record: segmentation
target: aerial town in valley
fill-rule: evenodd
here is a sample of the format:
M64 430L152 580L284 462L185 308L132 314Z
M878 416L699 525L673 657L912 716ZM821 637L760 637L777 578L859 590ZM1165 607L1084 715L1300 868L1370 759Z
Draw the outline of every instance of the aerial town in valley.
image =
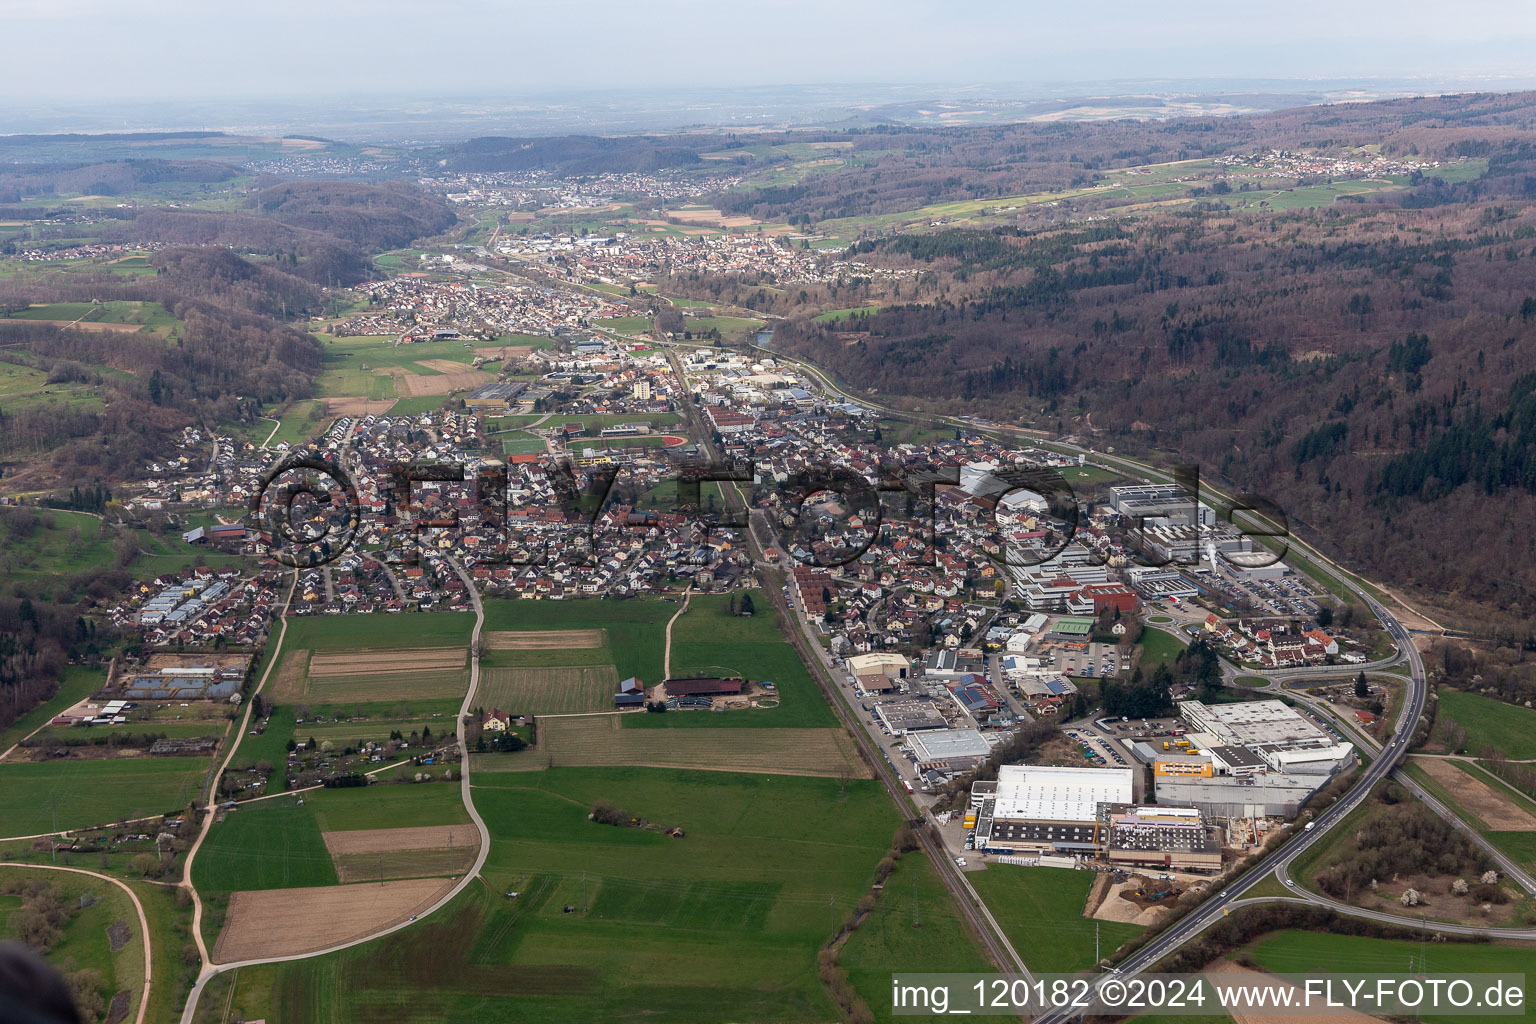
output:
M143 515L250 509L180 533L187 550L242 555L241 564L161 576L127 596L111 620L138 633L159 664L198 649L261 650L285 572L270 556L271 471L306 455L345 467L356 487L350 546L336 559L293 570L288 617L464 613L484 599L732 601L779 578L780 597L869 743L934 820L956 863L1049 864L1111 871L1116 892L1145 892L1147 868L1198 889L1294 821L1321 786L1358 760L1355 736L1302 702L1263 698L1238 705L1204 702L1239 674L1291 670L1313 691L1340 667L1373 661L1374 624L1328 631L1328 593L1178 485L1136 482L1080 451L1003 440L961 428L919 431L826 386L819 376L757 344L720 347L643 329L608 331L594 324L643 313L642 299L610 298L562 284L475 284L452 274L446 254L433 277L396 277L357 288L360 309L329 328L363 343L349 355L365 368L408 345L457 346L500 376L444 396L433 412L345 414L318 424L312 441L255 443L189 428L121 502ZM770 679L631 678L614 695L614 714L644 713L647 704L685 713L738 714ZM800 482L822 466L843 467L873 487L892 473L949 472L946 482L905 503L832 492L824 480L811 495ZM339 777L400 748L397 742L329 756L290 751L289 784ZM1032 722L1052 726L1029 761L970 781ZM1325 694L1361 729L1383 708L1381 684ZM1028 482L1043 471L1071 486L1075 526ZM131 714L191 691L158 691L141 682L113 712ZM1166 666L1195 652L1219 667L1214 678L1174 680ZM236 801L269 793L270 768L226 789ZM1083 681L1124 690L1086 719ZM336 495L304 513L319 536L340 514ZM483 709L475 727L496 730L509 712L537 728L538 716L499 707ZM1138 710L1142 686L1159 686L1174 714ZM452 478L411 480L404 467L453 466ZM489 343L511 333L532 344ZM701 476L691 497L677 483ZM203 699L241 699L211 688Z
M751 89L745 96L621 96L240 112L255 130L122 130L81 113L52 134L0 134L0 1024L17 997L45 1024L438 1024L655 1018L657 1024L862 1024L1002 1013L1044 1024L1140 1018L1125 1006L1053 1004L1049 993L1171 975L1257 986L1354 967L1412 978L1536 973L1536 669L1523 530L1536 488L1536 93L1413 94L1313 82L1015 100L978 90ZM485 9L459 20L460 33L523 42L520 63L562 47ZM443 61L418 11L391 19L422 38L397 75ZM1457 1020L1456 1012L1355 1007L1391 1019ZM577 50L561 58L581 80L604 71ZM1007 982L1004 1002L978 1002L977 979ZM1256 1020L1230 1001L1188 1016ZM56 979L60 1019L34 997ZM361 53L375 22L353 20Z

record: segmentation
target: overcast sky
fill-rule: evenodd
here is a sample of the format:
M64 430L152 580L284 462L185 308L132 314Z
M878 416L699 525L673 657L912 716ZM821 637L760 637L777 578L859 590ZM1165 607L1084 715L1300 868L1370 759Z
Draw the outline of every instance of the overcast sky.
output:
M231 4L213 0L0 0L0 24L9 43L0 66L0 105L53 98L258 97L337 95L493 96L503 99L591 89L780 84L943 82L1073 82L1112 78L1456 76L1536 73L1536 5L1523 0L1351 0L1257 4L1206 0L1062 2L968 0L943 4L888 0L615 0L261 0Z

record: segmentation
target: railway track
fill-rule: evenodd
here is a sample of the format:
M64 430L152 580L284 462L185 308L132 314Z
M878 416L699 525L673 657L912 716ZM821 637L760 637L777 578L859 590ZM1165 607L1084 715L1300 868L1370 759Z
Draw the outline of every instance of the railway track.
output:
M778 614L786 636L816 682L826 700L893 801L907 819L916 838L992 963L1002 972L1030 976L1026 966L994 918L926 823L922 824L905 786L848 704L846 695L831 678L820 648L814 648L793 609L787 605L781 586L771 583L765 588ZM727 506L734 511L745 511L748 517L746 535L754 562L765 562L765 538L774 536L763 512L750 509L734 483L719 485ZM717 463L721 456L692 405L685 400L685 417L695 437ZM658 335L656 339L681 385L687 378L670 345Z

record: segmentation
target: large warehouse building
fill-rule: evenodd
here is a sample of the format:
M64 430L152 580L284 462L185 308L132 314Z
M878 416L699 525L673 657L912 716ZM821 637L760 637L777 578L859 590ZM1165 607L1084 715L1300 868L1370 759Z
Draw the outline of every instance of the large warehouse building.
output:
M1000 768L995 787L973 789L973 797L983 797L977 811L976 848L1094 853L1100 848L1099 804L1130 804L1133 799L1133 771L1128 768L1081 768L1011 765Z
M1271 771L1302 775L1328 775L1353 761L1353 744L1341 741L1280 700L1267 700L1209 706L1197 700L1178 701L1179 711L1189 724L1188 740L1199 749L1233 748L1233 758L1242 758L1240 751L1245 749L1265 762Z
M975 848L992 853L1037 852L1098 858L1124 868L1141 867L1203 871L1220 870L1221 846L1198 807L1133 805L1133 769L1026 766L1002 766L997 781L974 784L967 818L975 817Z
M1340 740L1280 700L1211 705L1190 699L1177 704L1190 730L1183 738L1189 745L1162 751L1142 742L1133 746L1135 757L1152 766L1157 802L1195 807L1213 817L1277 816L1293 818L1306 800L1336 772L1354 763L1354 745Z

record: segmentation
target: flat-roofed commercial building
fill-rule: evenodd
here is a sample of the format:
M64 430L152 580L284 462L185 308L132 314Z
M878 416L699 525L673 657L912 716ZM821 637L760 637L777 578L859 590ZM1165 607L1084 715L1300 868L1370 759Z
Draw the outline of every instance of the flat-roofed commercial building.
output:
M1222 747L1245 748L1263 760L1270 770L1291 774L1326 775L1350 763L1354 753L1353 745L1342 741L1278 699L1207 706L1198 700L1178 701L1179 712L1189 722L1192 741L1201 733L1211 741L1201 745L1208 748Z
M1130 803L1133 798L1133 770L1128 768L1101 769L1018 765L1000 767L995 794L984 803L977 817L976 844L979 849L1026 849L1094 854L1100 847L1099 803Z
M925 730L947 729L949 722L935 707L932 701L924 700L903 699L880 702L874 705L874 714L894 736Z
M921 771L936 770L954 772L972 767L991 753L992 747L977 729L946 729L917 732L910 736L908 743L916 759L916 767Z
M1105 859L1115 865L1137 867L1159 867L1169 870L1219 871L1221 867L1221 845L1198 808L1187 806L1134 806L1119 804L1100 804L1101 829L1106 838Z

